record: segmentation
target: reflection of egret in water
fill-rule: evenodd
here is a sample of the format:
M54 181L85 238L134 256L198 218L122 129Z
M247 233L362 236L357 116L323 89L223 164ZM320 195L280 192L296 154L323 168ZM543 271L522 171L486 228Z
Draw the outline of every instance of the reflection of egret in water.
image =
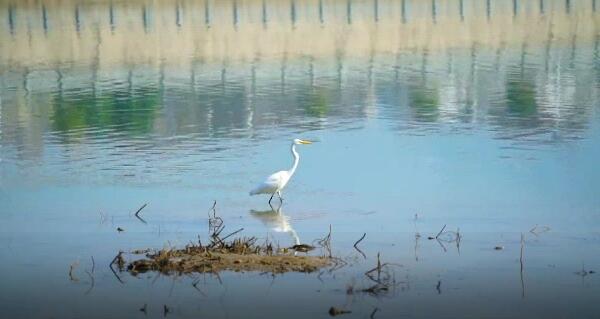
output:
M290 217L285 215L282 210L280 205L276 210L272 209L263 211L259 211L251 210L251 215L257 218L273 231L280 233L289 233L292 237L294 241L294 245L300 245L300 240L296 232L290 223Z

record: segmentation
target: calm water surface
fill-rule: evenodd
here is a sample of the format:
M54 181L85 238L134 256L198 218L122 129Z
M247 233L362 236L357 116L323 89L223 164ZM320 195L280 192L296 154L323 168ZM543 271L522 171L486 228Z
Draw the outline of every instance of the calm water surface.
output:
M73 318L164 317L163 304L170 308L167 318L327 317L330 305L353 310L346 318L382 318L415 317L592 318L599 312L600 276L587 271L600 271L600 16L596 1L375 0L221 1L143 1L37 2L0 1L0 305L8 317ZM207 234L207 212L214 200L228 230L244 227L245 235L274 240L282 246L312 242L332 229L333 253L350 263L344 268L319 274L272 275L228 273L201 277L200 292L192 287L193 278L121 275L123 284L106 267L119 250L183 245ZM319 141L300 148L300 168L284 192L285 203L278 214L270 210L265 197L248 197L248 191L268 173L291 166L290 141L297 137ZM370 283L363 273L375 266L377 252L383 261L394 263L395 288L379 296L346 293L348 287L367 287ZM460 245L430 240L444 226L463 235ZM368 234L361 244L366 260L351 246L364 233ZM146 225L131 216L143 203ZM521 232L525 240L521 273ZM147 315L137 310L147 303Z

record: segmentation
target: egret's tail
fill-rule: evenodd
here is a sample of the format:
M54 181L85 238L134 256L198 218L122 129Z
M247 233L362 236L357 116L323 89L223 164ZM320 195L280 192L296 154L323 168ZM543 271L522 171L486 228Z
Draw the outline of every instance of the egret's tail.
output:
M260 184L250 191L249 194L251 196L261 194L263 194L269 191L267 186L263 185L265 184Z
M249 192L250 197L251 196L261 194L261 187L257 187L253 189Z

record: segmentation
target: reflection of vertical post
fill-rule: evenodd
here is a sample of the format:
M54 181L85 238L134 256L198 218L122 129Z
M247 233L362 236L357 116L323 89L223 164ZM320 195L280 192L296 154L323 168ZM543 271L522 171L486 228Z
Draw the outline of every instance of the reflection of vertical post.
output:
M256 58L255 61L253 61L251 68L251 85L252 95L255 96L256 96Z
M421 71L422 79L425 80L426 78L428 58L428 50L427 48L423 50L422 61Z
M133 94L133 79L132 73L133 73L131 69L129 69L128 72L127 80L128 86L128 95L130 98ZM162 83L162 67L161 69L161 77L159 81L159 83ZM161 85L162 87L162 84Z
M524 76L525 61L526 57L526 53L527 43L524 41L522 45L521 59L520 66L520 73L522 79Z
M293 0L291 0L290 6L290 14L293 28L294 26L295 28L296 18L296 10L295 1Z
M347 19L347 24L351 24L352 22L352 0L347 0Z
M369 59L369 63L367 73L367 85L370 90L372 90L373 82L372 78L373 76L373 69L374 59L373 52L372 50Z
M378 22L379 20L378 0L374 0L374 18L375 22Z
M164 59L160 61L159 70L159 90L161 98L164 96L165 86L164 87L165 73L165 63Z
M76 32L79 33L80 31L80 20L79 5L76 5L75 8L75 22Z
M319 14L319 19L321 24L325 23L324 22L323 11L323 4L322 0L319 0L318 8Z
M308 71L310 83L311 88L314 89L314 57L311 56L309 64L309 71Z
M109 8L109 19L110 27L111 31L114 31L115 27L115 25L114 10L113 5L111 1Z
M436 6L436 0L432 0L431 11L432 9L432 18L434 25L436 22L437 9Z
M402 23L405 24L407 20L406 17L406 0L402 0L401 3L401 11Z
M596 10L596 0L592 0L592 9L594 13Z
M336 55L337 59L338 67L337 66L338 80L338 88L339 88L338 92L341 94L342 82L343 64L342 58L342 54L338 52Z
M488 20L490 19L491 15L491 5L490 1L492 0L486 0L486 15Z
M544 0L539 0L539 8L540 14L542 14L543 15L545 10L544 5Z
M571 4L570 0L565 0L565 9L567 14L570 14Z
M195 92L195 71L196 67L195 63L192 63L191 67L190 82L192 91Z
M464 5L463 0L459 0L459 10L461 22L464 21Z
M234 0L233 3L233 19L234 27L236 27L237 29L238 21L238 7L237 0Z
M517 17L516 16L518 12L518 5L517 1L519 0L513 0L513 17Z
M208 29L210 26L210 14L209 9L210 11L209 4L209 0L205 0L205 8L204 12L205 24L207 27Z
M267 24L268 17L267 16L266 0L263 0L262 3L262 19L263 27L266 28Z
M14 18L15 10L13 5L9 5L8 8L8 19L10 32L14 37L15 31L15 23Z
M57 73L57 84L59 95L62 95L63 89L63 75L61 70L57 67L58 68L54 71Z
M46 34L48 30L47 16L47 12L45 6L46 5L42 5L42 18L44 33Z
M221 86L223 91L225 90L226 86L226 66L224 63L221 70Z
M27 67L25 67L23 77L23 86L25 93L26 97L27 96L29 95L28 82L29 68Z
M287 59L288 58L284 57L282 62L281 71L281 92L284 93L285 93L285 86L286 88L285 78Z
M178 2L176 2L176 25L179 29L180 28L182 24L181 23L181 11L180 3Z
M599 48L600 50L600 36L597 35L595 38L594 45L594 56L597 57L600 55Z
M142 13L143 27L146 34L148 31L148 22L147 9L145 5L142 8Z
M93 62L91 66L92 66L92 84L93 94L95 98L96 96L96 88L99 68L100 52L100 46L102 42L100 34L100 29L97 25L96 30L96 37L95 54Z
M476 65L477 55L477 44L475 43L473 43L471 50L471 79L473 80L475 76Z

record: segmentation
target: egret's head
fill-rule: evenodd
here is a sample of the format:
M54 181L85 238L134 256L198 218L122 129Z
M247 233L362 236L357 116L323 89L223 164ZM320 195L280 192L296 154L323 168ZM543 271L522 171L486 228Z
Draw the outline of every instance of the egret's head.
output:
M295 145L306 144L312 144L312 142L307 140L298 139L294 139L293 142Z

